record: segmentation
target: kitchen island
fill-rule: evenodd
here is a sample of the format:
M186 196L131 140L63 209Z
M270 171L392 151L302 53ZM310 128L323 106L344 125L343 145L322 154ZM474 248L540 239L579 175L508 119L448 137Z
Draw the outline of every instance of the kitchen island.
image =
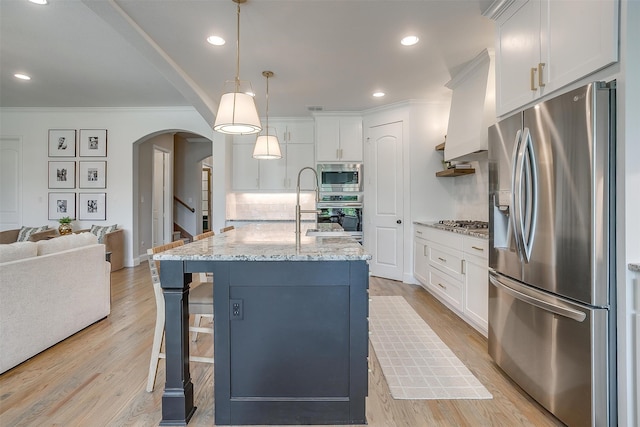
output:
M162 425L186 425L195 411L189 367L188 296L192 273L212 272L214 279L214 360L215 423L219 425L276 424L365 424L365 400L367 393L368 317L368 260L372 258L356 241L348 237L306 236L303 228L300 247L296 247L294 223L275 224L254 224L154 255L161 264L160 272L166 310L165 336L166 356L166 380L162 403Z

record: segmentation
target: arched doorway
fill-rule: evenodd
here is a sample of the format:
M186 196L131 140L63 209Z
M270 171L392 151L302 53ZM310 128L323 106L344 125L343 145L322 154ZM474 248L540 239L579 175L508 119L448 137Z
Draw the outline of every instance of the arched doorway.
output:
M209 138L187 132L174 130L165 130L147 136L137 141L134 145L133 167L134 173L134 257L145 259L147 249L157 244L174 240L174 229L180 230L188 237L202 231L203 226L202 189L202 170L203 160L211 159L213 144ZM210 223L211 220L211 208L204 210ZM214 163L210 160L207 165L212 169ZM184 201L183 206L177 199Z

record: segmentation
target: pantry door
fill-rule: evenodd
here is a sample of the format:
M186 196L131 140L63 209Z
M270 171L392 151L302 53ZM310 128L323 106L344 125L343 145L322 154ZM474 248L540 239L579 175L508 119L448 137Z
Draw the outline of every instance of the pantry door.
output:
M403 277L403 230L404 226L403 207L403 161L402 156L403 136L403 122L396 122L369 128L369 135L367 141L368 160L369 170L364 170L365 182L365 209L373 209L370 213L370 229L365 238L365 245L372 254L373 258L370 264L370 271L372 275L401 281ZM367 192L366 185L370 186Z

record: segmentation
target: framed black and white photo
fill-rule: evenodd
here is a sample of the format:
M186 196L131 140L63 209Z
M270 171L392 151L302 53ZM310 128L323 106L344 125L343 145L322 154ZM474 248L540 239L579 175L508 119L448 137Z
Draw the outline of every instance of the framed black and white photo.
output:
M106 188L106 161L79 161L79 188Z
M51 157L76 157L76 129L50 129L48 139L48 155Z
M49 193L48 208L48 220L58 220L63 217L69 217L74 221L76 218L76 193Z
M48 187L51 189L73 189L76 187L75 180L75 161L49 161L48 170Z
M107 129L81 129L79 135L79 155L82 157L105 157L107 154Z
M78 210L80 220L106 220L106 193L79 193Z

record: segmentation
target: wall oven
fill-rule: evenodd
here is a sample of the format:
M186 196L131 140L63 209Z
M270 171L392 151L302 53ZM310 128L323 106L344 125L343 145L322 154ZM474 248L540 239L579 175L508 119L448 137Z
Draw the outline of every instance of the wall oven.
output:
M317 204L318 213L317 218L317 223L335 223L340 224L343 229L354 237L357 241L362 242L363 235L362 224L362 213L363 205L362 194L339 194L335 193L331 194L323 193L320 196L320 200Z
M317 169L320 182L320 192L362 192L362 164L356 163L354 164L319 164Z

